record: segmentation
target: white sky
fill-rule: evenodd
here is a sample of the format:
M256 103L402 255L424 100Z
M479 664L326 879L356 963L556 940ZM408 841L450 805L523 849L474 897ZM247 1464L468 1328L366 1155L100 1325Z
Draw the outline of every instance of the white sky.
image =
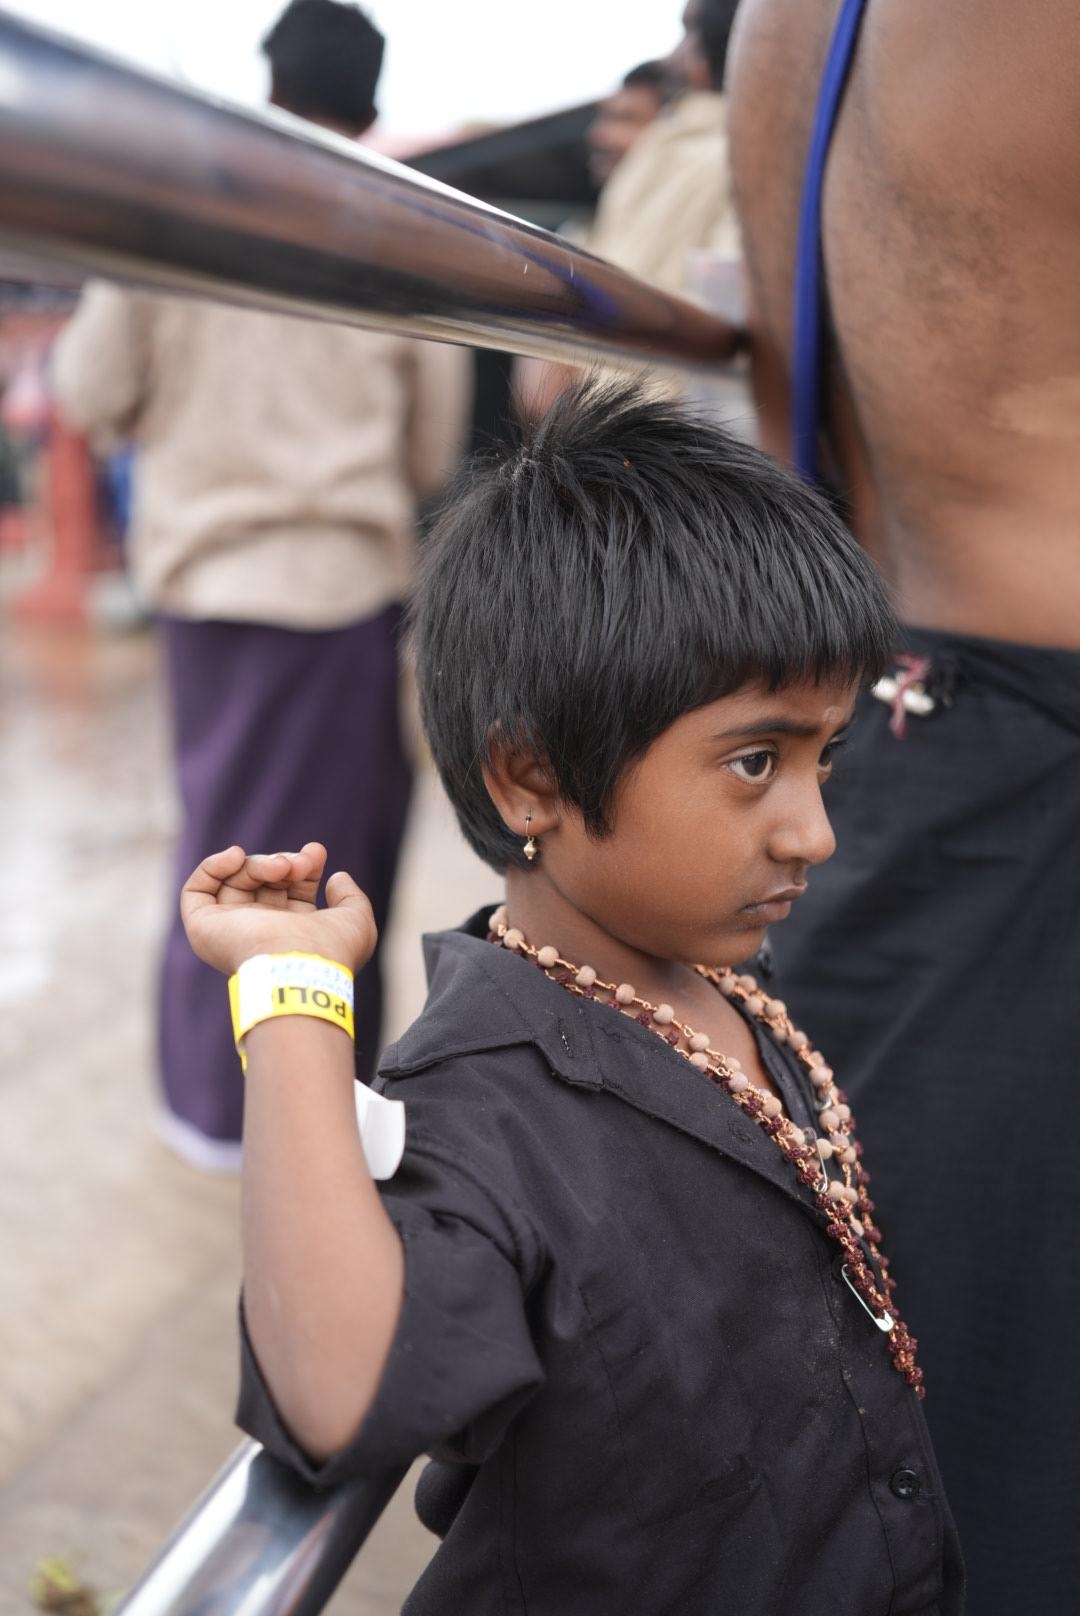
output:
M683 0L406 0L367 0L367 8L389 39L380 96L382 140L443 132L471 119L509 121L595 97L640 60L667 53L679 36ZM266 84L258 43L286 0L0 0L4 8L214 93L250 105L261 102Z

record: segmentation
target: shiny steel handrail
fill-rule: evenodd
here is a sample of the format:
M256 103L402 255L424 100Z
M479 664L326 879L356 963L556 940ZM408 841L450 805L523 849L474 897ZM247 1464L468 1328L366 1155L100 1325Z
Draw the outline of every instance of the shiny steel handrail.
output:
M401 1470L350 1483L324 1493L317 1492L250 1440L240 1445L139 1581L117 1608L114 1616L318 1616L402 1480Z
M738 339L729 325L686 301L665 295L551 234L283 113L249 113L155 77L0 11L0 246L131 281L439 339L556 358L605 356L684 367L713 367L731 357Z

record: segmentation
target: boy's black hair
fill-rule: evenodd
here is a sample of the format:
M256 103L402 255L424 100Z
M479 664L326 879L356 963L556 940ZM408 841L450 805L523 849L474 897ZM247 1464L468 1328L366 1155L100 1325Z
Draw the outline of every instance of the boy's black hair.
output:
M652 400L637 386L583 384L562 398L518 450L475 461L461 476L425 547L411 618L424 723L437 766L469 843L495 869L524 862L520 841L503 824L485 789L481 768L500 735L547 760L561 800L578 808L593 835L607 833L613 792L626 769L679 717L754 681L775 690L800 681L873 682L888 664L896 627L882 580L824 499L758 451L680 405Z
M261 44L271 66L273 100L291 112L314 121L326 120L361 131L370 126L377 114L375 95L383 60L385 38L357 6L333 0L292 0Z

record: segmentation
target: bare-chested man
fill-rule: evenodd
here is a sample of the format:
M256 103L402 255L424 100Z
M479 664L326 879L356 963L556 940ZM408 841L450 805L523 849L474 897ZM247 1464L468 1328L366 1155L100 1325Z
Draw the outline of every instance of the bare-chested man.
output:
M857 531L892 581L907 632L889 702L867 697L829 799L840 850L776 940L776 989L809 1024L843 1077L877 1168L874 1192L927 1367L927 1413L968 1557L972 1616L1058 1616L1080 1600L1080 1270L1075 1223L1080 1171L1080 5L1053 0L743 0L729 73L732 143L750 283L753 347L765 443L791 458L794 396L820 401L820 474L847 503ZM834 56L839 111L826 151L822 204L803 247L802 274L821 266L821 391L807 372L807 329L793 336L800 209L814 120L837 23L852 29L851 65Z

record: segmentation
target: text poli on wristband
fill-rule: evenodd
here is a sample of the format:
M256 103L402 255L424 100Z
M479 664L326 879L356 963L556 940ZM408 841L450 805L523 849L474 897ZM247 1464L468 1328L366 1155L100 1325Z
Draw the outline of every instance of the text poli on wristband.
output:
M229 981L229 996L235 1042L242 1064L247 1066L242 1042L251 1028L263 1021L281 1016L306 1015L339 1027L352 1039L355 1035L353 974L345 966L317 955L290 952L281 954L260 954L245 960Z

